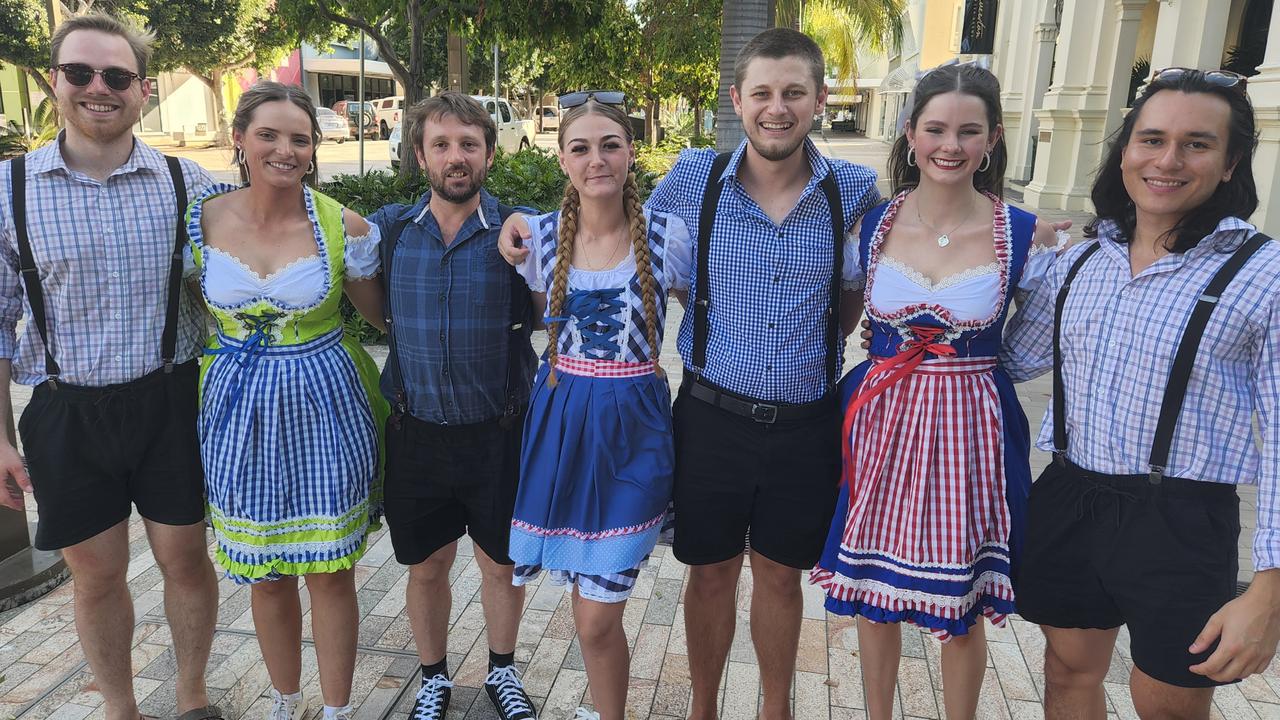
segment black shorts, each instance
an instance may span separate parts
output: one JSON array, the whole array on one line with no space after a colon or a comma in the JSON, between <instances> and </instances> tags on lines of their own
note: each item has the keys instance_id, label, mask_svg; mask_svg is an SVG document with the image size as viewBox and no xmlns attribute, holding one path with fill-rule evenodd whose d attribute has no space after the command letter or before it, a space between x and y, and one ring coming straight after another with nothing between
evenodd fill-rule
<instances>
[{"instance_id":1,"label":"black shorts","mask_svg":"<svg viewBox=\"0 0 1280 720\"><path fill-rule=\"evenodd\" d=\"M1054 461L1031 487L1025 552L1016 588L1018 611L1026 620L1051 627L1108 629L1128 625L1133 663L1152 678L1179 687L1209 687L1224 684L1188 671L1189 666L1202 662L1214 649L1194 655L1186 651L1210 617L1235 596L1238 566L1239 502L1233 485L1165 477L1159 485L1151 485L1145 475L1129 476L1101 475Z\"/></svg>"},{"instance_id":2,"label":"black shorts","mask_svg":"<svg viewBox=\"0 0 1280 720\"><path fill-rule=\"evenodd\" d=\"M169 375L158 370L130 383L92 388L59 383L55 390L48 381L37 386L17 425L37 503L38 523L34 546L42 550L62 549L89 539L130 517L132 503L143 518L168 525L190 525L201 521L205 513L204 487L197 419L197 363L193 361L176 366Z\"/></svg>"},{"instance_id":3,"label":"black shorts","mask_svg":"<svg viewBox=\"0 0 1280 720\"><path fill-rule=\"evenodd\" d=\"M397 561L405 565L415 565L466 534L495 562L512 565L508 555L510 532L519 474L520 452L524 411L511 418L464 425L442 425L426 422L409 415L388 420L386 438L385 511Z\"/></svg>"},{"instance_id":4,"label":"black shorts","mask_svg":"<svg viewBox=\"0 0 1280 720\"><path fill-rule=\"evenodd\" d=\"M777 563L799 569L811 569L821 554L837 500L840 462L839 447L839 418L834 401L829 411L814 419L760 423L690 396L685 385L678 395L673 408L676 461L674 489L675 523L674 555L688 565L704 565L728 560L743 552L749 535L751 549Z\"/></svg>"}]
</instances>

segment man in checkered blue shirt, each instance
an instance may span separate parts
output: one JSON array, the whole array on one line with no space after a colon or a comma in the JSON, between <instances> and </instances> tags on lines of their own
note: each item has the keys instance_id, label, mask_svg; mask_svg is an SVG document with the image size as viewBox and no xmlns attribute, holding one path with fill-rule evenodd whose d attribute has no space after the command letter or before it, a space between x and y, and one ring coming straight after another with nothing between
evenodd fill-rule
<instances>
[{"instance_id":1,"label":"man in checkered blue shirt","mask_svg":"<svg viewBox=\"0 0 1280 720\"><path fill-rule=\"evenodd\" d=\"M222 717L209 703L204 681L219 597L205 539L203 478L197 434L196 361L206 327L202 304L179 290L172 305L170 283L179 281L172 262L183 224L179 209L212 184L210 176L189 160L172 167L164 156L134 138L132 131L152 90L146 74L150 37L107 16L68 18L52 37L51 84L66 128L55 142L0 167L0 426L11 416L10 379L35 388L19 423L28 470L12 444L12 428L0 428L0 473L37 497L39 521L34 545L42 549L60 549L74 579L77 632L110 720L134 720L140 716L133 694L131 656L134 611L125 577L130 562L128 520L135 504L164 579L165 611L172 631L177 672L176 707L182 720ZM38 278L20 273L18 222L23 220ZM0 504L22 510L23 495L11 486L0 492ZM48 328L41 327L31 307L40 307ZM18 198L25 199L25 213L14 212ZM25 313L26 321L19 339L15 327Z\"/></svg>"}]
</instances>

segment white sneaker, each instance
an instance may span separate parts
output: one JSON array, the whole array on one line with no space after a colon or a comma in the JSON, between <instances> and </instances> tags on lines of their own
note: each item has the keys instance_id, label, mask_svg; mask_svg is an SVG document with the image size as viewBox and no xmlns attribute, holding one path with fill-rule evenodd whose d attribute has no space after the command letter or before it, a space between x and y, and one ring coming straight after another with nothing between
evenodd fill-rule
<instances>
[{"instance_id":1,"label":"white sneaker","mask_svg":"<svg viewBox=\"0 0 1280 720\"><path fill-rule=\"evenodd\" d=\"M572 720L601 720L601 716L597 713L589 710L583 707L578 707Z\"/></svg>"},{"instance_id":2,"label":"white sneaker","mask_svg":"<svg viewBox=\"0 0 1280 720\"><path fill-rule=\"evenodd\" d=\"M327 706L324 707L322 716L323 720L352 720L354 711L350 704L339 708L335 708Z\"/></svg>"},{"instance_id":3,"label":"white sneaker","mask_svg":"<svg viewBox=\"0 0 1280 720\"><path fill-rule=\"evenodd\" d=\"M271 696L273 703L266 716L265 720L302 720L308 709L308 703L301 692L288 695L283 695L272 687Z\"/></svg>"}]
</instances>

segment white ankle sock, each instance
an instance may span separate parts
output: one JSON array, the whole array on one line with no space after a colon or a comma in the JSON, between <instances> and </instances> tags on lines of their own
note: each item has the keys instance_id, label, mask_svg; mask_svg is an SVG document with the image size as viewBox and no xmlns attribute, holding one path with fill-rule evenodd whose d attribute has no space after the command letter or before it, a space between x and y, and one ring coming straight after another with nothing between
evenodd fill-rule
<instances>
[{"instance_id":1,"label":"white ankle sock","mask_svg":"<svg viewBox=\"0 0 1280 720\"><path fill-rule=\"evenodd\" d=\"M281 693L277 690L274 691L286 702L295 703L301 701L303 697L303 693L300 691L292 693Z\"/></svg>"},{"instance_id":2,"label":"white ankle sock","mask_svg":"<svg viewBox=\"0 0 1280 720\"><path fill-rule=\"evenodd\" d=\"M339 707L324 705L322 717L326 719L334 718L338 717L340 713L350 713L352 710L350 703L349 704Z\"/></svg>"}]
</instances>

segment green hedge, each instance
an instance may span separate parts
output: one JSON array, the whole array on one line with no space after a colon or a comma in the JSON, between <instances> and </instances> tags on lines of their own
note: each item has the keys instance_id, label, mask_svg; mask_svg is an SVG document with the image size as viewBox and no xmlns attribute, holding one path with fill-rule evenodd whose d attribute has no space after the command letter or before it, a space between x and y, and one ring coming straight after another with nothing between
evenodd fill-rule
<instances>
[{"instance_id":1,"label":"green hedge","mask_svg":"<svg viewBox=\"0 0 1280 720\"><path fill-rule=\"evenodd\" d=\"M512 153L498 152L485 184L486 189L506 205L531 207L546 212L559 208L566 177L559 167L555 152L535 147ZM340 174L319 186L321 191L362 215L368 215L385 205L395 203L414 204L430 188L427 179L420 172L404 179L394 172L379 170L360 175ZM341 307L345 328L365 343L385 342L385 336L362 319L344 296ZM639 166L637 178L642 199L647 199L660 176Z\"/></svg>"}]
</instances>

